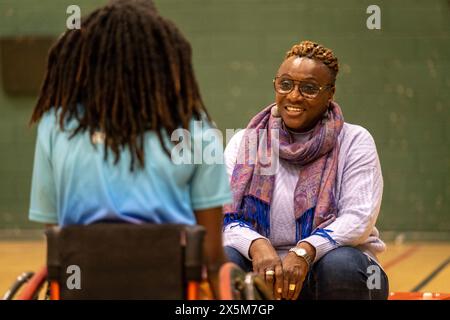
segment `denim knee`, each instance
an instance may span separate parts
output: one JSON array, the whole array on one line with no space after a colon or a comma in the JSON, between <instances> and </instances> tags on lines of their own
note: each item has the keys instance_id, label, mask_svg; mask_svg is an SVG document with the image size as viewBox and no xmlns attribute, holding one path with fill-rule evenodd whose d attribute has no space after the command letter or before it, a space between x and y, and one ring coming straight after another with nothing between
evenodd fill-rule
<instances>
[{"instance_id":1,"label":"denim knee","mask_svg":"<svg viewBox=\"0 0 450 320\"><path fill-rule=\"evenodd\" d=\"M317 299L382 299L387 297L387 278L384 272L380 268L380 288L372 290L368 284L369 270L369 266L376 265L369 257L356 248L350 247L340 247L329 252L316 263L313 268L313 273L316 289Z\"/></svg>"},{"instance_id":2,"label":"denim knee","mask_svg":"<svg viewBox=\"0 0 450 320\"><path fill-rule=\"evenodd\" d=\"M365 275L365 267L368 263L368 257L359 250L352 247L339 247L339 248L332 250L325 255L316 263L315 268L316 273L323 279L332 279L353 278L358 275L361 275L360 271L363 271L363 275Z\"/></svg>"}]
</instances>

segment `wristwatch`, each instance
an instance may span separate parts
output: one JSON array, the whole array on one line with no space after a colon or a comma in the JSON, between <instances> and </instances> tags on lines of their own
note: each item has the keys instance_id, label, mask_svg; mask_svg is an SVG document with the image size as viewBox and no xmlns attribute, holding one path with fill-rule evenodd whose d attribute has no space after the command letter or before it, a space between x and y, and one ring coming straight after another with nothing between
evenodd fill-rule
<instances>
[{"instance_id":1,"label":"wristwatch","mask_svg":"<svg viewBox=\"0 0 450 320\"><path fill-rule=\"evenodd\" d=\"M303 258L307 263L308 267L308 271L313 261L312 260L310 256L304 248L294 247L290 249L289 248L289 252L292 252L296 254L297 256Z\"/></svg>"}]
</instances>

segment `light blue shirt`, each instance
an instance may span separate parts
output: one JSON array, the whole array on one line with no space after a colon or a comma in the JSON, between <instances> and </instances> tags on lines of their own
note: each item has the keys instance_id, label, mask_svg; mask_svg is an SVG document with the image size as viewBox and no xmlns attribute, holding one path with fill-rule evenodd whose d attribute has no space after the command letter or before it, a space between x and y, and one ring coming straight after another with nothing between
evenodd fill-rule
<instances>
[{"instance_id":1,"label":"light blue shirt","mask_svg":"<svg viewBox=\"0 0 450 320\"><path fill-rule=\"evenodd\" d=\"M190 164L175 164L163 149L156 134L152 132L145 133L145 169L136 165L135 170L131 173L130 164L131 156L127 148L121 151L119 162L114 166L114 155L110 150L107 162L104 158L104 146L102 142L93 146L89 132L80 133L69 140L71 131L77 123L73 120L67 123L65 132L60 130L54 110L45 113L39 124L37 138L33 172L29 218L34 221L45 223L56 223L62 226L77 224L88 224L100 221L119 221L135 223L167 223L196 224L194 210L219 207L232 200L223 160L215 164L208 164L204 161ZM200 139L200 145L209 146L214 142L222 160L223 158L221 137L216 134L214 139L210 139L212 126L204 119L200 130L194 130L194 120L190 126L191 140ZM169 141L168 137L164 135L170 153L174 145ZM210 134L206 140L204 133L207 129Z\"/></svg>"}]
</instances>

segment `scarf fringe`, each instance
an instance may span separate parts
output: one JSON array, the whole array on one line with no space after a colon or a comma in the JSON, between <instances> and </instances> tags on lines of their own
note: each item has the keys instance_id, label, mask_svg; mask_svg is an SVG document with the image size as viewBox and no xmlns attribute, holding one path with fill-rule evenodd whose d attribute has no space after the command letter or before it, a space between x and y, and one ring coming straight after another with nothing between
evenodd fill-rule
<instances>
[{"instance_id":1,"label":"scarf fringe","mask_svg":"<svg viewBox=\"0 0 450 320\"><path fill-rule=\"evenodd\" d=\"M236 227L237 226L245 227L254 230L258 232L262 235L266 237L270 237L270 205L255 197L250 195L244 197L242 207L239 213L226 213L224 217L223 224L224 229L228 225L232 223L237 223ZM232 228L236 226L232 226Z\"/></svg>"},{"instance_id":2,"label":"scarf fringe","mask_svg":"<svg viewBox=\"0 0 450 320\"><path fill-rule=\"evenodd\" d=\"M296 220L296 242L297 242L310 236L312 232L313 227L314 217L315 207L313 207L304 212L300 218Z\"/></svg>"}]
</instances>

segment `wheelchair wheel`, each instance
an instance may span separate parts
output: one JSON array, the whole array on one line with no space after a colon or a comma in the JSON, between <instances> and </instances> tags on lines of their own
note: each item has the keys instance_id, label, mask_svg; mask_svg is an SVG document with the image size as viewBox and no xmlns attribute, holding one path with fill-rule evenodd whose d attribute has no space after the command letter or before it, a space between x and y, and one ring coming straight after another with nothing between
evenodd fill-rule
<instances>
[{"instance_id":1,"label":"wheelchair wheel","mask_svg":"<svg viewBox=\"0 0 450 320\"><path fill-rule=\"evenodd\" d=\"M45 285L47 278L47 269L48 268L44 267L41 269L30 278L26 283L18 298L20 300L34 300L38 299L39 294L41 290Z\"/></svg>"},{"instance_id":2,"label":"wheelchair wheel","mask_svg":"<svg viewBox=\"0 0 450 320\"><path fill-rule=\"evenodd\" d=\"M268 300L273 299L272 293L265 283L263 279L256 274L250 272L248 273L244 272L240 267L233 263L227 261L221 268L219 275L219 280L220 300Z\"/></svg>"},{"instance_id":3,"label":"wheelchair wheel","mask_svg":"<svg viewBox=\"0 0 450 320\"><path fill-rule=\"evenodd\" d=\"M4 295L2 299L5 300L13 300L18 291L22 288L22 286L26 283L33 277L34 273L35 272L25 272L20 275L20 277L19 275L15 281Z\"/></svg>"}]
</instances>

